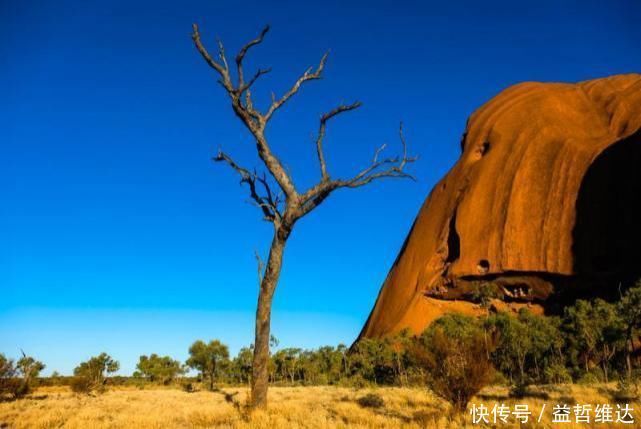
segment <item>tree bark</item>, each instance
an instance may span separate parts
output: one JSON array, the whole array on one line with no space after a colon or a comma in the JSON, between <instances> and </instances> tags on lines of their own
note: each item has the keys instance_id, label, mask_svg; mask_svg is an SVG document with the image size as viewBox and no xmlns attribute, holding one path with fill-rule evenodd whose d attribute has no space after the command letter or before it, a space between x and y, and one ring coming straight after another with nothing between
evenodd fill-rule
<instances>
[{"instance_id":1,"label":"tree bark","mask_svg":"<svg viewBox=\"0 0 641 429\"><path fill-rule=\"evenodd\" d=\"M269 379L268 369L269 359L269 351L271 308L273 296L280 274L283 254L287 237L282 231L277 230L273 238L264 275L261 281L256 314L255 337L255 345L253 358L251 388L251 408L264 408L267 404L267 394Z\"/></svg>"}]
</instances>

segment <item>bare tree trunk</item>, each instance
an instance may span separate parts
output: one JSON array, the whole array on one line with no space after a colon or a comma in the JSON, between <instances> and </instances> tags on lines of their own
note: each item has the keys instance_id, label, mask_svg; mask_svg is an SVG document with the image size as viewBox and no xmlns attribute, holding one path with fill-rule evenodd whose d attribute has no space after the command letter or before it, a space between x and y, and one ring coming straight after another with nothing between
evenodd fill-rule
<instances>
[{"instance_id":1,"label":"bare tree trunk","mask_svg":"<svg viewBox=\"0 0 641 429\"><path fill-rule=\"evenodd\" d=\"M272 241L264 276L261 281L256 315L255 336L255 343L252 368L253 372L251 383L251 408L265 407L267 403L267 394L269 379L268 369L269 359L269 351L271 308L273 296L280 274L282 263L282 258L286 241L286 235L281 231L277 230Z\"/></svg>"}]
</instances>

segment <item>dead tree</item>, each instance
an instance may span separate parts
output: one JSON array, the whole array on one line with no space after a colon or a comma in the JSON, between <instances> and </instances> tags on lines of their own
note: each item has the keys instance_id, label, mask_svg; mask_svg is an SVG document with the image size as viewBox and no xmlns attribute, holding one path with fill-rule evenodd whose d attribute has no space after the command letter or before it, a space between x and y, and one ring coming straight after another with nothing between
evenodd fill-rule
<instances>
[{"instance_id":1,"label":"dead tree","mask_svg":"<svg viewBox=\"0 0 641 429\"><path fill-rule=\"evenodd\" d=\"M242 167L227 154L221 151L213 159L227 164L240 175L241 182L247 185L253 203L261 210L263 219L273 224L273 236L268 258L264 267L259 258L259 288L255 329L255 343L251 384L251 408L264 407L267 401L270 324L272 299L279 279L285 246L296 222L316 208L334 191L341 188L356 188L383 178L414 178L404 170L406 165L415 161L417 157L409 157L401 126L399 132L403 153L394 157L381 157L385 144L376 150L369 165L350 179L333 179L328 170L323 150L323 142L328 122L339 115L356 109L361 106L360 102L346 105L342 104L321 116L315 142L319 166L320 179L317 184L302 192L297 189L289 172L273 152L265 134L266 128L273 115L299 91L302 86L308 82L321 79L328 54L323 55L317 68L309 67L280 98L272 92L272 100L267 110L259 110L253 102L251 90L260 77L270 72L271 68L259 69L251 76L244 76L243 60L250 49L261 43L269 30L268 26L263 29L259 36L243 46L235 58L236 78L234 82L222 42L218 40L216 59L212 56L201 40L198 26L194 23L192 38L197 49L205 61L217 74L219 83L228 95L234 112L251 134L255 142L258 155L269 175Z\"/></svg>"}]
</instances>

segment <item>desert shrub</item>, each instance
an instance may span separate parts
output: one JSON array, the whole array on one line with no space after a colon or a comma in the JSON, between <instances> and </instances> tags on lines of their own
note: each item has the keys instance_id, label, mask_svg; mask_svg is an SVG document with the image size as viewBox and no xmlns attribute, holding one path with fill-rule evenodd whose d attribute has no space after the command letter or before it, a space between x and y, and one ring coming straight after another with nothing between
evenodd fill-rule
<instances>
[{"instance_id":1,"label":"desert shrub","mask_svg":"<svg viewBox=\"0 0 641 429\"><path fill-rule=\"evenodd\" d=\"M183 374L185 371L179 361L173 359L169 356L160 356L154 353L149 356L145 355L140 356L137 366L137 370L134 374L134 377L142 377L149 381L160 383L166 385L170 384L177 376Z\"/></svg>"},{"instance_id":2,"label":"desert shrub","mask_svg":"<svg viewBox=\"0 0 641 429\"><path fill-rule=\"evenodd\" d=\"M497 285L493 283L484 281L482 282L478 282L475 284L471 294L471 300L476 303L480 304L484 308L489 308L492 299L499 298L503 296L503 294Z\"/></svg>"},{"instance_id":3,"label":"desert shrub","mask_svg":"<svg viewBox=\"0 0 641 429\"><path fill-rule=\"evenodd\" d=\"M516 316L506 313L498 313L487 318L484 322L484 327L496 340L496 347L491 355L493 365L508 378L513 387L513 393L518 396L523 394L529 384L544 382L546 378L545 369L555 365L563 365L564 361L562 350L564 342L559 327L559 319L534 315L526 309L522 309Z\"/></svg>"},{"instance_id":4,"label":"desert shrub","mask_svg":"<svg viewBox=\"0 0 641 429\"><path fill-rule=\"evenodd\" d=\"M412 386L422 386L426 385L427 381L425 372L422 368L415 366L410 362L407 369L406 376L407 385ZM408 359L411 359L411 356L408 356Z\"/></svg>"},{"instance_id":5,"label":"desert shrub","mask_svg":"<svg viewBox=\"0 0 641 429\"><path fill-rule=\"evenodd\" d=\"M626 373L627 378L632 379L634 371L632 365L632 353L635 349L634 338L638 336L639 330L641 327L641 280L638 280L633 287L628 290L617 304L617 311L622 320L624 335L625 346L623 346L623 352L625 361ZM633 380L628 380L629 383Z\"/></svg>"},{"instance_id":6,"label":"desert shrub","mask_svg":"<svg viewBox=\"0 0 641 429\"><path fill-rule=\"evenodd\" d=\"M249 347L242 347L234 359L233 359L229 368L229 375L231 380L243 384L247 384L250 382L252 371L253 349L253 345Z\"/></svg>"},{"instance_id":7,"label":"desert shrub","mask_svg":"<svg viewBox=\"0 0 641 429\"><path fill-rule=\"evenodd\" d=\"M375 385L373 383L363 378L361 374L357 373L351 376L341 379L338 384L339 386L348 387L356 389L361 389Z\"/></svg>"},{"instance_id":8,"label":"desert shrub","mask_svg":"<svg viewBox=\"0 0 641 429\"><path fill-rule=\"evenodd\" d=\"M367 408L379 408L384 407L385 403L382 397L378 394L373 393L369 393L364 396L358 398L356 402L362 407Z\"/></svg>"},{"instance_id":9,"label":"desert shrub","mask_svg":"<svg viewBox=\"0 0 641 429\"><path fill-rule=\"evenodd\" d=\"M549 384L565 384L572 383L572 378L570 373L566 367L561 364L556 363L549 366L544 369L544 381Z\"/></svg>"},{"instance_id":10,"label":"desert shrub","mask_svg":"<svg viewBox=\"0 0 641 429\"><path fill-rule=\"evenodd\" d=\"M563 325L566 341L566 347L569 352L569 364L576 368L582 368L585 373L591 372L598 367L601 371L601 376L605 382L608 382L614 361L626 348L626 326L623 319L616 306L601 299L596 299L592 301L579 300L572 306L565 309Z\"/></svg>"},{"instance_id":11,"label":"desert shrub","mask_svg":"<svg viewBox=\"0 0 641 429\"><path fill-rule=\"evenodd\" d=\"M597 384L602 382L602 378L600 373L594 371L584 372L583 374L577 381L578 384L589 385Z\"/></svg>"},{"instance_id":12,"label":"desert shrub","mask_svg":"<svg viewBox=\"0 0 641 429\"><path fill-rule=\"evenodd\" d=\"M191 393L195 392L196 390L192 382L187 381L183 381L181 384L181 387L184 392Z\"/></svg>"},{"instance_id":13,"label":"desert shrub","mask_svg":"<svg viewBox=\"0 0 641 429\"><path fill-rule=\"evenodd\" d=\"M87 377L81 376L77 376L71 378L69 382L69 386L74 393L85 394L89 394L94 387L91 381Z\"/></svg>"},{"instance_id":14,"label":"desert shrub","mask_svg":"<svg viewBox=\"0 0 641 429\"><path fill-rule=\"evenodd\" d=\"M7 358L2 354L0 354L0 397L8 394L15 398L21 397L29 393L33 385L37 382L37 378L39 374L45 367L43 363L23 353L23 357L19 359L15 364L13 360Z\"/></svg>"},{"instance_id":15,"label":"desert shrub","mask_svg":"<svg viewBox=\"0 0 641 429\"><path fill-rule=\"evenodd\" d=\"M494 370L489 356L494 347L493 340L485 333L476 319L458 314L449 314L437 320L416 340L410 352L414 362L425 370L428 385L435 394L450 402L457 413L465 410L470 399L492 381Z\"/></svg>"},{"instance_id":16,"label":"desert shrub","mask_svg":"<svg viewBox=\"0 0 641 429\"><path fill-rule=\"evenodd\" d=\"M638 400L640 392L638 384L634 382L627 375L620 378L617 383L617 387L612 396L613 400L617 402L632 402Z\"/></svg>"},{"instance_id":17,"label":"desert shrub","mask_svg":"<svg viewBox=\"0 0 641 429\"><path fill-rule=\"evenodd\" d=\"M27 356L23 351L23 355L16 363L16 369L21 378L20 382L14 391L14 397L24 396L30 392L33 385L37 382L37 378L42 370L46 367L44 364L30 356Z\"/></svg>"},{"instance_id":18,"label":"desert shrub","mask_svg":"<svg viewBox=\"0 0 641 429\"><path fill-rule=\"evenodd\" d=\"M99 355L91 358L87 361L80 364L74 369L75 378L71 382L72 390L76 384L75 392L82 393L88 393L92 391L103 391L107 380L106 376L111 373L116 372L119 368L119 363L104 352Z\"/></svg>"},{"instance_id":19,"label":"desert shrub","mask_svg":"<svg viewBox=\"0 0 641 429\"><path fill-rule=\"evenodd\" d=\"M3 395L9 394L13 395L12 391L13 392L16 374L16 369L13 360L6 358L4 354L0 354L0 400Z\"/></svg>"},{"instance_id":20,"label":"desert shrub","mask_svg":"<svg viewBox=\"0 0 641 429\"><path fill-rule=\"evenodd\" d=\"M396 360L397 356L393 342L389 339L380 339L364 338L354 345L349 357L349 376L354 378L359 376L366 381L376 384L392 384L398 381L399 369Z\"/></svg>"}]
</instances>

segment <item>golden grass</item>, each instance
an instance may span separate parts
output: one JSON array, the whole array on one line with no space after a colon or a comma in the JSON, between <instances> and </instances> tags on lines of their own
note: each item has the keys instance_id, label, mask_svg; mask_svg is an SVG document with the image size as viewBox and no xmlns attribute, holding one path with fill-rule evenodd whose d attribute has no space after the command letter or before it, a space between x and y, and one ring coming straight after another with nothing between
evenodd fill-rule
<instances>
[{"instance_id":1,"label":"golden grass","mask_svg":"<svg viewBox=\"0 0 641 429\"><path fill-rule=\"evenodd\" d=\"M423 389L386 387L382 388L356 389L326 386L322 387L270 387L269 406L267 410L254 412L250 417L243 416L219 393L203 391L188 393L175 389L157 389L113 388L102 395L92 396L75 395L63 387L41 388L23 400L0 403L0 427L23 428L206 428L218 427L239 428L399 428L443 428L480 427L472 424L470 415L450 416L450 406ZM488 388L472 402L491 405L502 402L510 406L526 403L536 416L545 402L548 410L541 424L530 424L523 427L563 427L567 428L614 427L619 425L603 424L582 425L571 423L551 425L551 409L555 403L616 404L607 391L613 386L572 386L539 387L538 392L547 392L549 399L506 399L507 389L499 387ZM384 399L385 405L379 409L363 408L356 401L368 393L376 393ZM223 388L226 393L239 393L234 397L244 402L248 393L246 388ZM637 402L633 403L635 420L641 421L641 404ZM514 423L509 425L501 424L496 427L520 427ZM641 427L636 424L624 427Z\"/></svg>"}]
</instances>

